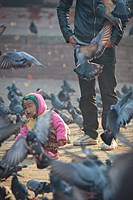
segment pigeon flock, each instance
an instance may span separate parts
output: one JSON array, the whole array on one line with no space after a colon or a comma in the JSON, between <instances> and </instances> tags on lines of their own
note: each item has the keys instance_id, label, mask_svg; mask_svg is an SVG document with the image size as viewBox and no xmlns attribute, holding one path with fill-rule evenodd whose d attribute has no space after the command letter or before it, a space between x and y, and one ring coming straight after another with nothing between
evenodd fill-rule
<instances>
[{"instance_id":1,"label":"pigeon flock","mask_svg":"<svg viewBox=\"0 0 133 200\"><path fill-rule=\"evenodd\" d=\"M107 125L107 130L112 133L111 138L117 139L129 147L129 151L118 155L108 155L108 159L104 162L99 159L92 150L81 144L81 155L67 151L66 151L72 161L67 162L50 158L45 155L39 142L46 144L48 140L48 134L51 122L50 118L52 110L56 112L61 116L68 126L74 122L82 131L83 123L82 114L78 106L74 106L71 99L71 97L76 91L67 80L63 80L60 91L56 94L52 93L48 94L38 87L36 91L40 92L45 100L49 102L49 112L41 118L37 120L34 131L29 131L27 137L19 137L16 143L13 144L0 160L0 178L2 185L0 184L0 200L9 199L24 200L32 199L36 200L40 199L44 200L48 200L47 195L49 192L52 196L52 200L125 200L125 199L129 200L133 197L133 193L131 189L131 185L133 182L133 176L132 172L133 164L132 160L133 158L133 144L127 140L125 136L121 134L121 128L125 127L133 119L133 88L124 84L120 91L117 91L118 97L118 103L111 106L108 116ZM7 87L7 97L9 101L8 107L3 97L0 97L0 143L1 149L11 135L16 135L19 133L19 129L25 121L22 105L22 100L24 92L19 89L15 83L13 83ZM21 182L18 178L22 176L19 172L29 167L23 164L23 162L29 155L33 157L36 167L40 170L50 170L49 175L49 182L36 179L29 179L26 184ZM97 104L98 108L102 108L99 89L96 87ZM5 186L6 179L11 178L11 183L10 187ZM125 188L124 182L125 180L128 194L122 190ZM105 137L105 142L108 143L108 138ZM78 105L80 99L77 99L77 105ZM32 198L30 192L32 192Z\"/></svg>"},{"instance_id":2,"label":"pigeon flock","mask_svg":"<svg viewBox=\"0 0 133 200\"><path fill-rule=\"evenodd\" d=\"M83 118L79 106L79 99L77 99L77 106L73 105L71 99L71 95L77 91L71 86L67 80L63 80L63 84L61 85L61 89L57 95L53 93L48 94L40 88L35 89L42 95L45 100L50 102L49 111L43 116L36 121L34 131L30 130L27 136L20 136L16 142L7 150L0 160L0 180L3 184L0 184L0 200L49 200L46 193L51 193L52 200L129 200L133 199L133 192L132 188L133 184L133 143L126 138L121 132L121 128L125 128L131 121L133 117L133 88L124 84L121 91L117 91L118 101L116 105L111 105L107 118L106 130L101 136L102 140L110 146L112 139L118 140L129 148L128 152L117 155L108 155L108 159L104 162L99 159L94 152L81 143L81 155L67 151L67 153L72 161L66 162L59 159L48 158L43 151L41 144L47 144L49 131L51 124L51 114L53 110L59 114L68 126L72 123L79 127L80 131L83 129ZM119 10L117 6L114 7L114 1L101 0L102 4L97 8L100 14L108 20L99 33L92 41L90 45L83 47L79 45L75 45L75 52L77 59L77 64L74 70L80 77L86 80L91 80L95 78L101 73L104 66L91 62L92 60L100 57L104 52L111 35L113 25L121 32L122 28L120 17L127 18L129 14L120 16ZM12 85L7 86L7 96L9 103L7 107L4 98L0 96L0 150L9 138L18 134L21 127L26 121L22 104L22 100L24 92L19 89L13 82ZM33 56L26 52L22 51L11 51L4 54L0 53L0 70L6 70L31 67L33 66L44 67L44 65ZM19 172L28 169L28 165L24 165L23 162L29 156L33 157L36 168L40 170L49 170L49 182L38 180L40 179L29 179L26 184L21 182L18 178L22 176ZM99 89L96 89L96 103L98 107L99 117L102 111L102 103ZM38 34L37 28L33 20L29 26L30 33ZM3 24L0 27L0 37L7 27ZM121 13L123 14L125 8L121 6L121 1L119 0L117 5L121 7ZM11 178L10 187L6 186L6 179ZM33 194L31 198L30 191ZM69 143L72 141L69 138Z\"/></svg>"}]
</instances>

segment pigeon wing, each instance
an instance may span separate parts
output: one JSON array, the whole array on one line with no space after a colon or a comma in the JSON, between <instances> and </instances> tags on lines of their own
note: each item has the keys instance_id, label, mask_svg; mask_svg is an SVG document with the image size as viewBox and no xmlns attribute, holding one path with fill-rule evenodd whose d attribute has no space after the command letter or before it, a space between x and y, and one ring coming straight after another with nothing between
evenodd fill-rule
<instances>
[{"instance_id":1,"label":"pigeon wing","mask_svg":"<svg viewBox=\"0 0 133 200\"><path fill-rule=\"evenodd\" d=\"M3 24L1 25L0 26L0 37L2 35L6 28L6 26L7 25Z\"/></svg>"},{"instance_id":2,"label":"pigeon wing","mask_svg":"<svg viewBox=\"0 0 133 200\"><path fill-rule=\"evenodd\" d=\"M22 51L23 52L19 52L21 56L27 60L27 61L31 62L36 65L41 67L45 66L43 64L38 61L35 57L27 53Z\"/></svg>"},{"instance_id":3,"label":"pigeon wing","mask_svg":"<svg viewBox=\"0 0 133 200\"><path fill-rule=\"evenodd\" d=\"M26 138L22 136L18 138L18 139L12 146L7 153L6 153L2 159L1 163L5 164L9 164L8 165L13 167L17 165L21 162L26 158L28 153L26 139Z\"/></svg>"},{"instance_id":4,"label":"pigeon wing","mask_svg":"<svg viewBox=\"0 0 133 200\"><path fill-rule=\"evenodd\" d=\"M41 143L46 144L48 140L48 137L51 125L51 120L52 112L51 110L49 111L38 119L35 124L34 131L35 134Z\"/></svg>"}]
</instances>

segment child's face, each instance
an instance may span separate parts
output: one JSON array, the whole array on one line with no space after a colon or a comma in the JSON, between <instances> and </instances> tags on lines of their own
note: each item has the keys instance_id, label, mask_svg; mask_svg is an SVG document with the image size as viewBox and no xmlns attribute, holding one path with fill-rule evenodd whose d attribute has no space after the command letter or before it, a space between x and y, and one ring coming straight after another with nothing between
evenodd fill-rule
<instances>
[{"instance_id":1,"label":"child's face","mask_svg":"<svg viewBox=\"0 0 133 200\"><path fill-rule=\"evenodd\" d=\"M35 116L36 112L36 106L34 101L30 99L26 100L24 100L24 108L25 114L27 118L33 118Z\"/></svg>"}]
</instances>

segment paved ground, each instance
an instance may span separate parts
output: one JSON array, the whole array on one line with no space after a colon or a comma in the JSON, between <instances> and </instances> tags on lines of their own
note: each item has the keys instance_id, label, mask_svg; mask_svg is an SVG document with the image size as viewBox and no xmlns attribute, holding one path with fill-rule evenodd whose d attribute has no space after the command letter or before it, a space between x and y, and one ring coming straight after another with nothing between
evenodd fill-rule
<instances>
[{"instance_id":1,"label":"paved ground","mask_svg":"<svg viewBox=\"0 0 133 200\"><path fill-rule=\"evenodd\" d=\"M61 86L64 82L61 80L45 79L33 79L13 78L0 78L0 85L1 87L0 92L0 96L2 96L8 106L9 102L7 98L7 91L6 87L9 85L10 86L14 81L17 86L23 93L23 95L24 95L30 92L34 92L38 87L41 88L47 92L48 94L53 93L57 95L60 90L61 90ZM44 169L43 170L37 169L36 165L34 161L31 156L29 156L24 160L23 164L27 164L27 168L22 170L23 171L19 173L24 176L23 177L19 177L19 179L22 183L26 184L29 180L34 179L36 179L49 182L49 174L50 168ZM66 146L60 148L59 153L60 151L60 157L59 159L63 161L68 162L72 159L68 152L73 152L79 155L83 155L83 152L82 152L80 147L72 145L73 141L84 134L79 132L79 128L76 124L72 123L74 124L69 125L71 133L70 137L71 139L71 144L67 144ZM98 145L91 146L87 146L87 148L94 150L94 154L98 156L102 161L104 161L108 158L109 158L107 153L103 151L99 150L102 143L102 142L99 136L99 141ZM77 83L78 82L73 80L69 81L70 85L77 91L71 95L71 98L73 105L78 106L77 100L76 100L80 95L79 88ZM0 149L0 160L6 151L8 149L11 147L14 141L14 136L10 137L5 143L3 143ZM121 131L126 137L128 139L133 142L133 138L132 134L133 132L133 120L127 127L127 129L122 129ZM109 155L114 155L122 153L129 151L129 148L128 148L124 145L122 143L118 142L118 148L110 152L109 151ZM9 186L10 188L12 176L10 177L5 181L1 183L0 184L2 185ZM99 116L99 127L98 131L100 137L100 133L102 133L101 123L101 119ZM46 100L47 104L50 109L51 105L50 100ZM121 90L121 87L124 85L119 83L117 89ZM52 195L48 194L47 196L49 200L50 200ZM30 197L33 197L33 193L29 191L30 195ZM66 150L68 151L67 153Z\"/></svg>"}]
</instances>

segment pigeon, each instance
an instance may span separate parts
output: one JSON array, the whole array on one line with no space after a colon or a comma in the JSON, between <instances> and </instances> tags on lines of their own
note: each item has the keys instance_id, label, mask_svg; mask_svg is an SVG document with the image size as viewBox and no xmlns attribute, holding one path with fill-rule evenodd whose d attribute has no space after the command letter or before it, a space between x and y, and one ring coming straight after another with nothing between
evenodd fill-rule
<instances>
[{"instance_id":1,"label":"pigeon","mask_svg":"<svg viewBox=\"0 0 133 200\"><path fill-rule=\"evenodd\" d=\"M34 22L35 21L31 21L29 28L29 29L31 32L32 33L37 34L38 32L37 28Z\"/></svg>"},{"instance_id":2,"label":"pigeon","mask_svg":"<svg viewBox=\"0 0 133 200\"><path fill-rule=\"evenodd\" d=\"M61 179L51 171L50 174L50 179L53 189L53 200L61 199L66 200L86 200L90 199L88 197L88 192L83 191L78 188L74 186L72 186L68 183L65 181Z\"/></svg>"},{"instance_id":3,"label":"pigeon","mask_svg":"<svg viewBox=\"0 0 133 200\"><path fill-rule=\"evenodd\" d=\"M0 185L0 199L3 200L15 200L14 194L13 196L11 189L7 186L4 186Z\"/></svg>"},{"instance_id":4,"label":"pigeon","mask_svg":"<svg viewBox=\"0 0 133 200\"><path fill-rule=\"evenodd\" d=\"M125 95L124 95L122 99L118 101L115 105L112 105L108 113L107 117L106 130L101 135L102 140L108 145L111 145L112 139L118 139L122 142L130 146L130 145L132 146L126 139L126 138L119 133L121 127L125 127L131 120L133 116L133 99L130 99L130 98L132 95L132 91L130 91Z\"/></svg>"},{"instance_id":5,"label":"pigeon","mask_svg":"<svg viewBox=\"0 0 133 200\"><path fill-rule=\"evenodd\" d=\"M54 109L60 110L65 109L65 107L64 103L59 100L58 97L55 96L55 94L51 93L50 97L51 95L51 103Z\"/></svg>"},{"instance_id":6,"label":"pigeon","mask_svg":"<svg viewBox=\"0 0 133 200\"><path fill-rule=\"evenodd\" d=\"M93 39L92 40L90 44L85 46L81 46L80 48L81 54L82 52L84 56L90 61L94 59L99 58L104 52L110 39L112 31L112 24L109 22L105 22L104 26L103 27L96 37Z\"/></svg>"},{"instance_id":7,"label":"pigeon","mask_svg":"<svg viewBox=\"0 0 133 200\"><path fill-rule=\"evenodd\" d=\"M51 100L51 97L45 92L40 88L37 88L36 91L37 92L43 96L44 100L47 100L45 99L50 100Z\"/></svg>"},{"instance_id":8,"label":"pigeon","mask_svg":"<svg viewBox=\"0 0 133 200\"><path fill-rule=\"evenodd\" d=\"M30 190L34 192L36 198L38 195L39 194L45 195L43 194L48 193L49 193L53 191L51 184L51 183L41 181L36 179L31 179L33 180L29 180L27 183L27 188Z\"/></svg>"},{"instance_id":9,"label":"pigeon","mask_svg":"<svg viewBox=\"0 0 133 200\"><path fill-rule=\"evenodd\" d=\"M48 161L49 161L42 148L41 143L45 145L46 143L47 145L49 130L51 126L51 119L52 111L48 111L48 112L37 120L35 124L34 131L29 131L27 136L20 136L17 140L11 147L6 154L5 154L0 162L1 166L6 170L11 170L9 169L16 166L26 158L28 154L32 154L35 159L37 159L36 161L37 165L38 168L41 167L45 168L46 167L49 165ZM40 161L42 163L37 163Z\"/></svg>"},{"instance_id":10,"label":"pigeon","mask_svg":"<svg viewBox=\"0 0 133 200\"><path fill-rule=\"evenodd\" d=\"M63 111L57 110L54 111L57 112L67 125L74 123L73 118L72 120L72 116L66 115L68 114L61 112Z\"/></svg>"},{"instance_id":11,"label":"pigeon","mask_svg":"<svg viewBox=\"0 0 133 200\"><path fill-rule=\"evenodd\" d=\"M133 167L133 151L131 151L117 155L114 161L113 160L113 164L108 171L108 183L105 187L105 189L103 193L103 198L107 200L113 199L122 200L129 199L127 200L132 200L133 196L133 192L132 188L133 182L133 175L132 171Z\"/></svg>"},{"instance_id":12,"label":"pigeon","mask_svg":"<svg viewBox=\"0 0 133 200\"><path fill-rule=\"evenodd\" d=\"M14 69L23 68L27 68L33 66L33 65L41 67L44 67L44 65L38 61L35 57L23 51L10 51L12 52L8 52L4 55L1 55L0 58L0 69L6 70L14 68Z\"/></svg>"},{"instance_id":13,"label":"pigeon","mask_svg":"<svg viewBox=\"0 0 133 200\"><path fill-rule=\"evenodd\" d=\"M119 32L122 33L123 28L122 25L121 19L113 16L112 11L114 10L115 6L113 2L111 1L113 0L101 0L101 5L100 3L97 7L97 11L101 16L105 17L108 21L112 23L112 25L114 25Z\"/></svg>"},{"instance_id":14,"label":"pigeon","mask_svg":"<svg viewBox=\"0 0 133 200\"><path fill-rule=\"evenodd\" d=\"M0 26L0 37L2 35L6 28L6 26L7 25L3 24L1 25Z\"/></svg>"},{"instance_id":15,"label":"pigeon","mask_svg":"<svg viewBox=\"0 0 133 200\"><path fill-rule=\"evenodd\" d=\"M68 94L67 90L62 90L58 93L57 97L58 95L58 98L60 101L65 103L66 102L70 99L69 92Z\"/></svg>"},{"instance_id":16,"label":"pigeon","mask_svg":"<svg viewBox=\"0 0 133 200\"><path fill-rule=\"evenodd\" d=\"M19 98L13 98L10 103L9 105L9 109L10 109L12 113L17 114L18 113L22 115L24 112L24 110L22 104L22 100L21 102Z\"/></svg>"},{"instance_id":17,"label":"pigeon","mask_svg":"<svg viewBox=\"0 0 133 200\"><path fill-rule=\"evenodd\" d=\"M74 49L75 55L77 59L76 66L73 71L80 77L85 80L92 80L96 78L102 71L103 67L104 66L99 64L92 62L91 63L87 57L85 57L85 51L84 50L86 49L82 50L84 51L84 53L82 52L81 51L81 45L77 44L79 45L75 45Z\"/></svg>"},{"instance_id":18,"label":"pigeon","mask_svg":"<svg viewBox=\"0 0 133 200\"><path fill-rule=\"evenodd\" d=\"M6 116L2 115L0 115L0 147L1 145L1 144L13 134L15 134L18 130L19 132L20 127L26 122L23 120L19 119L19 117L18 115L16 121L15 125L12 121L11 119L10 121L11 116L7 115Z\"/></svg>"},{"instance_id":19,"label":"pigeon","mask_svg":"<svg viewBox=\"0 0 133 200\"><path fill-rule=\"evenodd\" d=\"M63 80L63 86L62 84L61 88L69 93L75 93L76 92L74 88L73 89L67 80Z\"/></svg>"},{"instance_id":20,"label":"pigeon","mask_svg":"<svg viewBox=\"0 0 133 200\"><path fill-rule=\"evenodd\" d=\"M15 84L16 83L12 83L12 86L11 87L15 94L22 97L23 95L23 94L20 90Z\"/></svg>"},{"instance_id":21,"label":"pigeon","mask_svg":"<svg viewBox=\"0 0 133 200\"><path fill-rule=\"evenodd\" d=\"M83 127L83 116L77 113L75 109L74 108L69 111L71 113L73 120L74 124L75 122L79 127L81 130Z\"/></svg>"},{"instance_id":22,"label":"pigeon","mask_svg":"<svg viewBox=\"0 0 133 200\"><path fill-rule=\"evenodd\" d=\"M9 167L11 168L6 170L6 169L3 165L2 166L0 162L0 179L1 181L5 181L6 179L12 175L12 173L15 173L19 175L20 176L18 172L21 171L22 171L23 168L27 168L27 165L18 165L14 167Z\"/></svg>"},{"instance_id":23,"label":"pigeon","mask_svg":"<svg viewBox=\"0 0 133 200\"><path fill-rule=\"evenodd\" d=\"M11 188L12 192L17 200L27 200L28 196L28 190L25 184L21 183L18 179L17 175L14 173L12 175L13 177L11 183Z\"/></svg>"}]
</instances>

